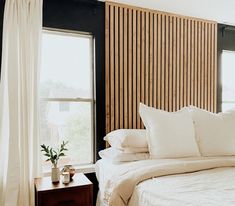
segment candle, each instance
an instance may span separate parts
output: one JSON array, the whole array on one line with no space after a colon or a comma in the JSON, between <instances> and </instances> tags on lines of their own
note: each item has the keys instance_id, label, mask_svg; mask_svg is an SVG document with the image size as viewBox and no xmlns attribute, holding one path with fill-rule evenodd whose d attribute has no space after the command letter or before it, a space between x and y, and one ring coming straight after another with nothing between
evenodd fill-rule
<instances>
[{"instance_id":1,"label":"candle","mask_svg":"<svg viewBox=\"0 0 235 206\"><path fill-rule=\"evenodd\" d=\"M70 181L70 176L69 172L64 172L62 173L63 177L63 182L64 184L68 184Z\"/></svg>"}]
</instances>

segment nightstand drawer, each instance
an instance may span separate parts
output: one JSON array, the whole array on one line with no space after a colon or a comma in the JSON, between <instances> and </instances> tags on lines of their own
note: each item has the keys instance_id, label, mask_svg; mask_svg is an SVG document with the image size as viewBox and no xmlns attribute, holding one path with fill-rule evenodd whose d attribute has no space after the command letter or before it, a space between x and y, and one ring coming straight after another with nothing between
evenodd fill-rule
<instances>
[{"instance_id":1,"label":"nightstand drawer","mask_svg":"<svg viewBox=\"0 0 235 206\"><path fill-rule=\"evenodd\" d=\"M42 194L41 195L41 205L44 206L92 206L92 195L91 186L90 188L86 187L78 187L80 188L72 189L57 191L53 191Z\"/></svg>"}]
</instances>

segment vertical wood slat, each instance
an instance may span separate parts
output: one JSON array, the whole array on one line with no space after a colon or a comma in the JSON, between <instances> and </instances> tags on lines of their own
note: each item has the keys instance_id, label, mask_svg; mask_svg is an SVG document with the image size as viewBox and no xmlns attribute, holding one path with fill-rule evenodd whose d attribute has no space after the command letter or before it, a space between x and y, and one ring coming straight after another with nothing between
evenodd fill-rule
<instances>
[{"instance_id":1,"label":"vertical wood slat","mask_svg":"<svg viewBox=\"0 0 235 206\"><path fill-rule=\"evenodd\" d=\"M195 51L194 55L195 61L194 67L195 65L194 70L194 83L195 81L194 90L194 100L193 104L196 105L198 104L198 97L197 99L198 95L198 23L199 22L195 21L195 40L194 38L195 46Z\"/></svg>"},{"instance_id":2,"label":"vertical wood slat","mask_svg":"<svg viewBox=\"0 0 235 206\"><path fill-rule=\"evenodd\" d=\"M205 38L204 37L205 46L204 50L205 52L204 54L205 58L205 62L204 66L205 64L204 75L204 108L208 110L209 109L208 106L208 98L207 100L208 92L208 83L207 85L208 81L208 40L207 35L208 37L208 32L207 27L208 29L207 23L205 23L205 30L204 34Z\"/></svg>"},{"instance_id":3,"label":"vertical wood slat","mask_svg":"<svg viewBox=\"0 0 235 206\"><path fill-rule=\"evenodd\" d=\"M205 76L204 74L206 66L204 65L205 63L205 49L204 51L205 45L205 34L204 36L205 27L204 22L202 22L201 33L201 61L201 86L200 84L201 90L201 94L200 92L201 99L200 106L201 108L205 108L204 105L205 101L204 103L204 95L205 91L204 89L205 83L204 85L205 81Z\"/></svg>"},{"instance_id":4,"label":"vertical wood slat","mask_svg":"<svg viewBox=\"0 0 235 206\"><path fill-rule=\"evenodd\" d=\"M157 14L154 14L153 27L154 27L153 30L153 48L154 46L153 51L153 80L154 84L153 89L153 107L157 108L157 31L158 33L157 27L158 23L157 25L158 18Z\"/></svg>"},{"instance_id":5,"label":"vertical wood slat","mask_svg":"<svg viewBox=\"0 0 235 206\"><path fill-rule=\"evenodd\" d=\"M119 15L119 9L118 7L114 7L114 44L114 83L115 81L114 86L114 99L115 105L114 103L115 112L114 110L115 118L115 127L113 128L118 129L119 127L119 118L120 120L119 113L119 107L120 103L119 94L120 89L119 78L119 49L118 44L119 40L118 36L119 30L119 23L118 19Z\"/></svg>"},{"instance_id":6,"label":"vertical wood slat","mask_svg":"<svg viewBox=\"0 0 235 206\"><path fill-rule=\"evenodd\" d=\"M177 97L176 99L177 95L177 47L178 41L177 26L177 22L178 22L176 17L173 17L173 32L172 30L173 34L173 63L172 67L173 71L173 78L172 76L173 80L172 79L173 83L173 87L172 89L173 95L172 93L173 97L173 104L172 111L176 111L177 109Z\"/></svg>"},{"instance_id":7,"label":"vertical wood slat","mask_svg":"<svg viewBox=\"0 0 235 206\"><path fill-rule=\"evenodd\" d=\"M148 105L149 105L149 12L145 12L145 99L144 103Z\"/></svg>"},{"instance_id":8,"label":"vertical wood slat","mask_svg":"<svg viewBox=\"0 0 235 206\"><path fill-rule=\"evenodd\" d=\"M180 88L180 92L179 97L180 103L179 107L183 105L184 105L184 94L183 96L184 88L183 89L184 81L184 25L183 27L184 23L184 21L181 17L180 22L180 39L181 37L180 42L180 82L179 86Z\"/></svg>"},{"instance_id":9,"label":"vertical wood slat","mask_svg":"<svg viewBox=\"0 0 235 206\"><path fill-rule=\"evenodd\" d=\"M106 61L105 65L106 77L105 98L106 96L106 133L118 128L143 128L139 113L139 103L141 102L160 109L164 109L170 111L175 111L184 106L191 105L195 105L213 112L216 112L217 84L217 24L213 22L156 11L128 6L114 3L106 2L105 31L105 35L106 51L105 55Z\"/></svg>"},{"instance_id":10,"label":"vertical wood slat","mask_svg":"<svg viewBox=\"0 0 235 206\"><path fill-rule=\"evenodd\" d=\"M176 28L177 38L176 42L177 40L177 54L178 54L176 58L177 58L176 71L177 69L176 74L176 85L177 89L176 96L176 109L177 111L180 107L180 56L181 58L180 53L180 39L181 41L180 36L180 18L177 17L177 26Z\"/></svg>"},{"instance_id":11,"label":"vertical wood slat","mask_svg":"<svg viewBox=\"0 0 235 206\"><path fill-rule=\"evenodd\" d=\"M120 75L120 88L119 92L120 98L120 128L123 128L124 126L124 110L123 103L124 85L123 76L124 72L123 67L123 39L123 8L120 8L119 19L119 53L119 59L120 65L119 63Z\"/></svg>"},{"instance_id":12,"label":"vertical wood slat","mask_svg":"<svg viewBox=\"0 0 235 206\"><path fill-rule=\"evenodd\" d=\"M141 11L141 102L144 103L145 101L145 72L146 74L145 69L145 12ZM141 128L144 128L143 123L141 123Z\"/></svg>"},{"instance_id":13,"label":"vertical wood slat","mask_svg":"<svg viewBox=\"0 0 235 206\"><path fill-rule=\"evenodd\" d=\"M169 96L168 103L168 109L171 113L172 112L172 108L174 103L173 102L173 96L172 98L173 89L172 84L173 86L173 81L172 77L173 73L172 68L173 70L172 61L173 47L173 41L172 37L173 39L172 26L173 22L172 21L172 17L170 16L168 17L169 25L169 47L168 45L169 52L168 50L169 56L169 61L168 65L169 75L168 73L169 79L168 77L169 81L169 85L168 92Z\"/></svg>"},{"instance_id":14,"label":"vertical wood slat","mask_svg":"<svg viewBox=\"0 0 235 206\"><path fill-rule=\"evenodd\" d=\"M161 66L161 40L162 42L161 35L161 23L162 15L160 14L158 14L158 19L157 23L158 27L158 33L156 34L157 36L157 63L158 61L157 70L158 70L157 73L157 108L161 108L161 98L162 100L161 95L161 68L160 70Z\"/></svg>"},{"instance_id":15,"label":"vertical wood slat","mask_svg":"<svg viewBox=\"0 0 235 206\"><path fill-rule=\"evenodd\" d=\"M124 44L124 52L123 50L124 56L124 86L123 91L124 89L124 128L128 128L128 96L127 92L128 80L128 70L127 53L128 53L127 48L127 39L128 29L127 22L128 24L127 17L127 12L128 14L127 8L124 8L124 18L123 16L124 22L124 34L123 38ZM106 69L107 71L107 68Z\"/></svg>"},{"instance_id":16,"label":"vertical wood slat","mask_svg":"<svg viewBox=\"0 0 235 206\"><path fill-rule=\"evenodd\" d=\"M195 59L194 61L195 53L195 29L194 31L195 27L195 22L196 21L192 20L191 29L192 32L191 33L192 37L191 35L191 61L190 60L191 66L191 73L190 71L191 75L190 79L191 81L191 87L190 94L191 96L190 103L194 103L194 99L195 83L195 76L194 78L195 72Z\"/></svg>"},{"instance_id":17,"label":"vertical wood slat","mask_svg":"<svg viewBox=\"0 0 235 206\"><path fill-rule=\"evenodd\" d=\"M133 30L133 21L132 23L133 17L133 13L132 15L133 10L129 8L128 11L128 127L133 127L132 123L133 117L133 83L132 85L133 77L133 50L132 46Z\"/></svg>"},{"instance_id":18,"label":"vertical wood slat","mask_svg":"<svg viewBox=\"0 0 235 206\"><path fill-rule=\"evenodd\" d=\"M162 24L161 31L161 89L162 87L161 92L161 109L165 109L165 83L166 85L165 80L166 80L165 77L165 51L166 47L165 42L166 44L165 37L165 29L166 19L166 15L164 15L166 14L162 15L161 24Z\"/></svg>"},{"instance_id":19,"label":"vertical wood slat","mask_svg":"<svg viewBox=\"0 0 235 206\"><path fill-rule=\"evenodd\" d=\"M197 77L198 85L197 100L197 104L195 105L201 106L201 23L203 22L198 22L198 43L197 41L198 47L198 70Z\"/></svg>"},{"instance_id":20,"label":"vertical wood slat","mask_svg":"<svg viewBox=\"0 0 235 206\"><path fill-rule=\"evenodd\" d=\"M136 57L137 53L136 47L137 49L136 42L136 37L137 33L136 28L137 27L136 22L136 10L133 10L133 48L132 46L133 50L133 128L137 128L137 118L138 114L137 109L137 90L136 86L137 76L136 77L137 73L135 72L137 72L136 65L137 61Z\"/></svg>"},{"instance_id":21,"label":"vertical wood slat","mask_svg":"<svg viewBox=\"0 0 235 206\"><path fill-rule=\"evenodd\" d=\"M141 35L140 37L141 31L141 21L140 23L141 12L139 11L137 11L137 114L138 114L139 109L139 105L138 103L142 101L140 101L141 99L141 76L140 78L141 72L141 67L140 69L141 63ZM139 115L137 115L137 123L137 128L141 128L141 120Z\"/></svg>"},{"instance_id":22,"label":"vertical wood slat","mask_svg":"<svg viewBox=\"0 0 235 206\"><path fill-rule=\"evenodd\" d=\"M188 27L187 34L187 78L186 76L187 80L187 88L186 101L186 105L190 105L191 99L191 86L192 82L190 81L192 81L191 76L192 71L190 70L192 70L191 65L191 47L192 49L191 40L191 20L188 20L187 23Z\"/></svg>"},{"instance_id":23,"label":"vertical wood slat","mask_svg":"<svg viewBox=\"0 0 235 206\"><path fill-rule=\"evenodd\" d=\"M165 40L164 44L165 48L165 57L164 61L165 69L165 75L164 79L165 83L163 84L165 84L164 99L165 104L164 105L164 110L168 110L169 109L168 106L169 92L168 94L169 86L169 70L168 72L169 66L169 40L168 42L169 38L168 39L169 31L169 25L168 16L166 15L164 20L165 26L165 35L164 33L165 37L164 36Z\"/></svg>"},{"instance_id":24,"label":"vertical wood slat","mask_svg":"<svg viewBox=\"0 0 235 206\"><path fill-rule=\"evenodd\" d=\"M184 72L183 79L183 106L186 106L187 104L187 78L188 70L187 65L188 57L187 42L188 44L187 40L188 36L187 35L188 28L187 19L182 20L184 21L183 27L184 31L184 41L183 45L184 43L183 58L184 58L183 63L183 74Z\"/></svg>"},{"instance_id":25,"label":"vertical wood slat","mask_svg":"<svg viewBox=\"0 0 235 206\"><path fill-rule=\"evenodd\" d=\"M149 106L153 107L153 87L154 89L153 85L154 81L153 83L153 13L150 13L149 18L149 92L150 90L149 99Z\"/></svg>"}]
</instances>

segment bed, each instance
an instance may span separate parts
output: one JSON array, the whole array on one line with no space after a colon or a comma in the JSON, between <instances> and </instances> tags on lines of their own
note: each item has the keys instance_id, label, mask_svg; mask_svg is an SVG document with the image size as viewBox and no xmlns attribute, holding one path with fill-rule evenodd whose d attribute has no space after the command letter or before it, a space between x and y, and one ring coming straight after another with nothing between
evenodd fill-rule
<instances>
[{"instance_id":1,"label":"bed","mask_svg":"<svg viewBox=\"0 0 235 206\"><path fill-rule=\"evenodd\" d=\"M231 206L235 205L235 109L221 113L215 114L194 106L183 107L182 109L175 112L169 112L150 107L141 103L139 107L139 112L146 129L123 129L115 130L107 134L104 140L109 143L112 147L99 152L99 154L102 159L96 163L96 172L99 183L100 192L97 205L106 206L152 206L187 206L213 205Z\"/></svg>"},{"instance_id":2,"label":"bed","mask_svg":"<svg viewBox=\"0 0 235 206\"><path fill-rule=\"evenodd\" d=\"M117 206L127 205L132 206L162 206L175 205L180 206L191 205L195 206L204 205L217 205L230 206L235 205L235 156L229 157L210 157L171 159L164 159L144 160L124 163L116 164L104 159L99 160L96 164L96 172L99 183L99 193L97 201L98 206L108 205Z\"/></svg>"}]
</instances>

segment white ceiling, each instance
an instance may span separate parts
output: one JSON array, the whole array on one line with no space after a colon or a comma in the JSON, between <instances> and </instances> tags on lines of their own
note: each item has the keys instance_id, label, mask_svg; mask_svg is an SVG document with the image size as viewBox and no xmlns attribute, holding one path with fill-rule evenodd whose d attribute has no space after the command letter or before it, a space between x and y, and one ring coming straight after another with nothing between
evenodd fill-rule
<instances>
[{"instance_id":1,"label":"white ceiling","mask_svg":"<svg viewBox=\"0 0 235 206\"><path fill-rule=\"evenodd\" d=\"M219 23L223 23L231 25L235 25L235 0L108 0L110 1L128 4L131 5L164 11L170 12L172 13L195 17L211 20L217 21Z\"/></svg>"}]
</instances>

